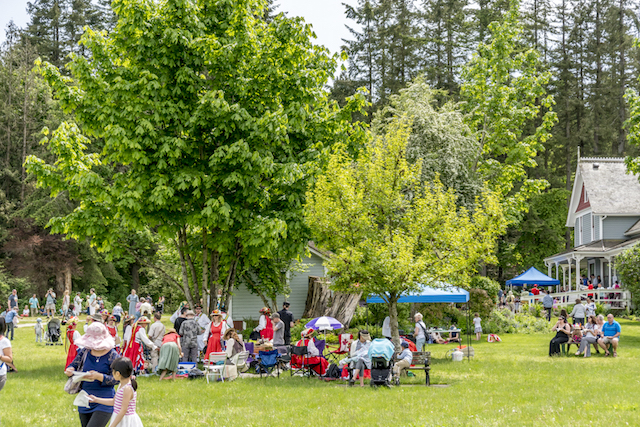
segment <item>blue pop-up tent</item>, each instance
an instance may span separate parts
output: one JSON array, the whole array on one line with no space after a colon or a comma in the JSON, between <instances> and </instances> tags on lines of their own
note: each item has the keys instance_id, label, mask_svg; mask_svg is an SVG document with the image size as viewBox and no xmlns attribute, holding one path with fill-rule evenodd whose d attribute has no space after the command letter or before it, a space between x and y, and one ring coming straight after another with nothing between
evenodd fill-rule
<instances>
[{"instance_id":1,"label":"blue pop-up tent","mask_svg":"<svg viewBox=\"0 0 640 427\"><path fill-rule=\"evenodd\" d=\"M469 292L465 290L452 285L443 283L443 288L435 288L427 286L423 287L419 295L406 295L402 296L398 299L398 303L468 303L469 299ZM467 344L470 348L470 321L469 304L467 304ZM386 301L379 296L373 296L366 299L367 304L372 303L385 303ZM469 360L469 353L467 353L468 358Z\"/></svg>"},{"instance_id":2,"label":"blue pop-up tent","mask_svg":"<svg viewBox=\"0 0 640 427\"><path fill-rule=\"evenodd\" d=\"M425 286L419 295L411 295L401 296L398 301L398 303L464 303L469 301L469 292L464 290L450 285L441 289ZM384 299L378 296L372 296L365 301L368 303L385 303Z\"/></svg>"},{"instance_id":3,"label":"blue pop-up tent","mask_svg":"<svg viewBox=\"0 0 640 427\"><path fill-rule=\"evenodd\" d=\"M554 279L541 272L534 267L531 267L530 269L518 276L506 282L506 286L517 286L530 285L532 286L536 284L539 286L548 286L559 285L559 279Z\"/></svg>"}]
</instances>

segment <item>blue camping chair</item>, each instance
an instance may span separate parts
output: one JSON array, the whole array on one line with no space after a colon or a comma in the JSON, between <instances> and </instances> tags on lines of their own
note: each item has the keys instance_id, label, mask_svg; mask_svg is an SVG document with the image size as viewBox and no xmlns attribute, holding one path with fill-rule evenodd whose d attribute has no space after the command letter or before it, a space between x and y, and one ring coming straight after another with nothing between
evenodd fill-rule
<instances>
[{"instance_id":1,"label":"blue camping chair","mask_svg":"<svg viewBox=\"0 0 640 427\"><path fill-rule=\"evenodd\" d=\"M277 349L266 352L259 351L257 362L258 362L257 368L259 371L261 379L263 373L270 375L273 371L275 369L279 378L279 368L278 357L279 353Z\"/></svg>"}]
</instances>

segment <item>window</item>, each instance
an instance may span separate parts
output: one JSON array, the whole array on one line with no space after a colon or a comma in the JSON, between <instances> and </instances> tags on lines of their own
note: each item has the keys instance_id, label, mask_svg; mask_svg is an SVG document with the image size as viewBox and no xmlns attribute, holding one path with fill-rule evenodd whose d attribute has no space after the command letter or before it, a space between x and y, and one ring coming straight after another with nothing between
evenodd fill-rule
<instances>
[{"instance_id":1,"label":"window","mask_svg":"<svg viewBox=\"0 0 640 427\"><path fill-rule=\"evenodd\" d=\"M579 229L577 242L578 246L582 245L583 227L583 216L580 216L578 220L579 224Z\"/></svg>"},{"instance_id":2,"label":"window","mask_svg":"<svg viewBox=\"0 0 640 427\"><path fill-rule=\"evenodd\" d=\"M591 216L591 241L595 241L596 240L595 229L595 222L596 218L592 215Z\"/></svg>"},{"instance_id":3,"label":"window","mask_svg":"<svg viewBox=\"0 0 640 427\"><path fill-rule=\"evenodd\" d=\"M589 202L588 194L585 188L584 191L584 202L587 203Z\"/></svg>"}]
</instances>

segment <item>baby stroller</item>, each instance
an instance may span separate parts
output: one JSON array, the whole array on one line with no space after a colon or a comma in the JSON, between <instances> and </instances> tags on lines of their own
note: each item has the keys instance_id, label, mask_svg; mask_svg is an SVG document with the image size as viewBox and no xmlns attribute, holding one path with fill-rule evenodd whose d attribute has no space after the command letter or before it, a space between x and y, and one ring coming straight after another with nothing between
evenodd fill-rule
<instances>
[{"instance_id":1,"label":"baby stroller","mask_svg":"<svg viewBox=\"0 0 640 427\"><path fill-rule=\"evenodd\" d=\"M388 387L391 385L393 368L394 362L393 362L395 350L393 343L387 339L374 339L370 345L368 354L371 360L371 378L370 385L373 387L383 385ZM396 386L399 381L395 380Z\"/></svg>"},{"instance_id":2,"label":"baby stroller","mask_svg":"<svg viewBox=\"0 0 640 427\"><path fill-rule=\"evenodd\" d=\"M58 318L53 318L47 323L46 340L46 345L62 345L62 342L60 342L61 332L61 322Z\"/></svg>"}]
</instances>

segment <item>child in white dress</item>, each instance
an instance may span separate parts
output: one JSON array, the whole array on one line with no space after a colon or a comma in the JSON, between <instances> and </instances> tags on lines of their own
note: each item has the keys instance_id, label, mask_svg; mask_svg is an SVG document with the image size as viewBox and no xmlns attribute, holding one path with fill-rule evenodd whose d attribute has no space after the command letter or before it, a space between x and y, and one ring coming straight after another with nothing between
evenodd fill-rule
<instances>
[{"instance_id":1,"label":"child in white dress","mask_svg":"<svg viewBox=\"0 0 640 427\"><path fill-rule=\"evenodd\" d=\"M475 340L479 341L481 339L482 333L481 319L478 313L476 313L475 312L473 321L474 325L474 331L476 336Z\"/></svg>"},{"instance_id":2,"label":"child in white dress","mask_svg":"<svg viewBox=\"0 0 640 427\"><path fill-rule=\"evenodd\" d=\"M42 324L42 320L41 318L37 318L37 322L35 326L34 327L36 338L36 343L38 342L42 342L42 337L44 329Z\"/></svg>"},{"instance_id":3,"label":"child in white dress","mask_svg":"<svg viewBox=\"0 0 640 427\"><path fill-rule=\"evenodd\" d=\"M137 391L137 383L133 377L133 365L131 360L126 357L120 357L113 362L111 366L114 378L121 383L120 384L113 399L98 398L90 394L88 401L110 406L114 406L114 411L109 426L112 427L143 427L141 420L136 411Z\"/></svg>"}]
</instances>

